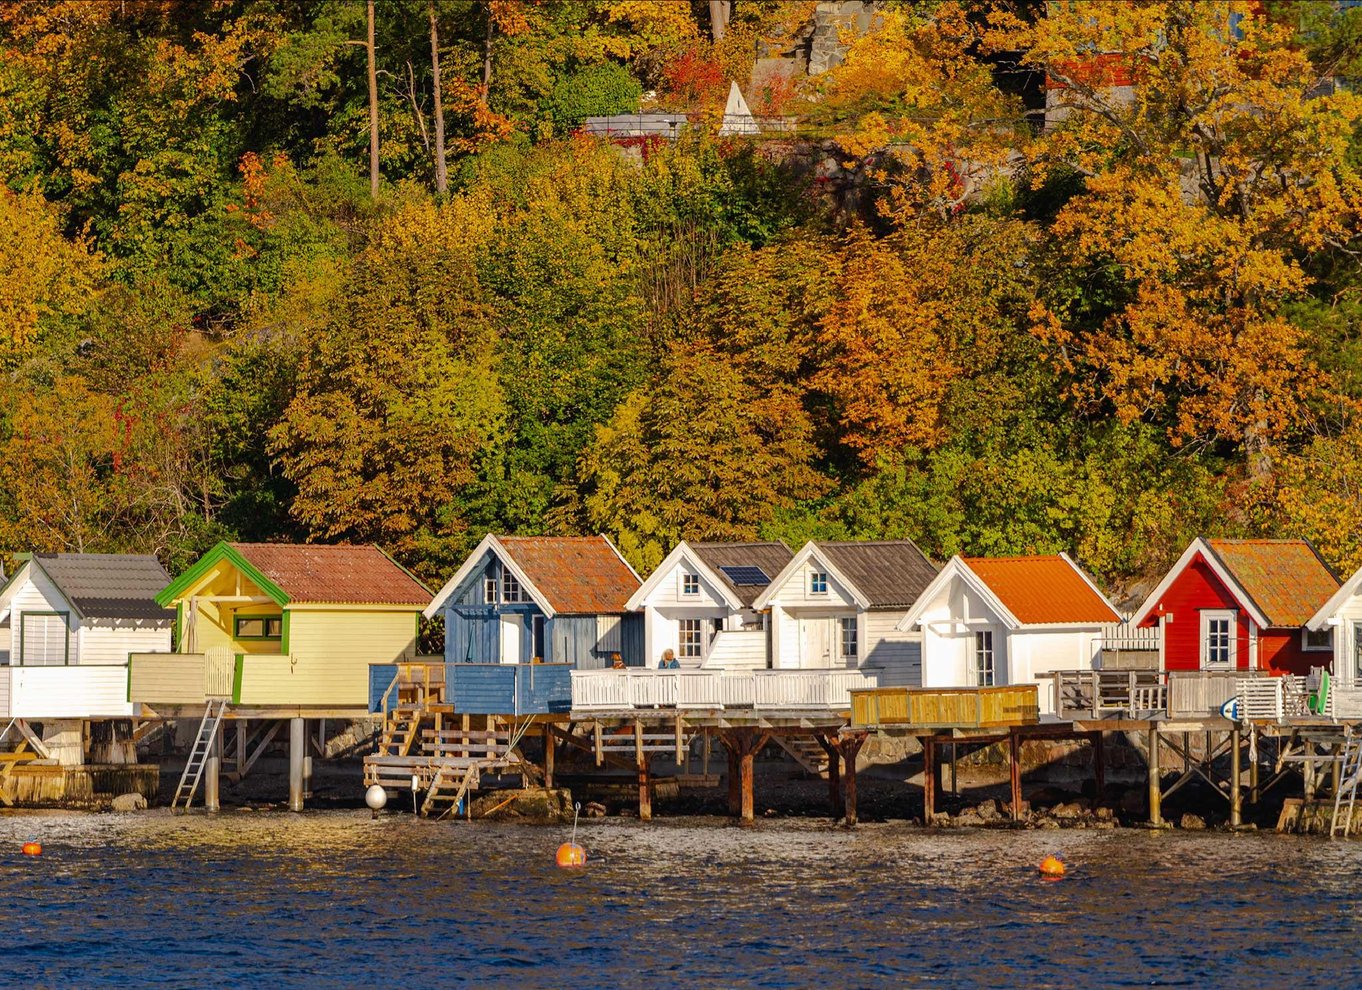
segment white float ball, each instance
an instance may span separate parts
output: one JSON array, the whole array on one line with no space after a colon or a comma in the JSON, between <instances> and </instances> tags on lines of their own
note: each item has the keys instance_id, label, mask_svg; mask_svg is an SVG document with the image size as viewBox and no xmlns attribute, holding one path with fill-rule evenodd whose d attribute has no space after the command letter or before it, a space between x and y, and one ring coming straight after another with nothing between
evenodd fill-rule
<instances>
[{"instance_id":1,"label":"white float ball","mask_svg":"<svg viewBox=\"0 0 1362 990\"><path fill-rule=\"evenodd\" d=\"M381 785L373 784L367 790L365 796L365 803L371 810L378 811L385 807L387 800L386 790Z\"/></svg>"}]
</instances>

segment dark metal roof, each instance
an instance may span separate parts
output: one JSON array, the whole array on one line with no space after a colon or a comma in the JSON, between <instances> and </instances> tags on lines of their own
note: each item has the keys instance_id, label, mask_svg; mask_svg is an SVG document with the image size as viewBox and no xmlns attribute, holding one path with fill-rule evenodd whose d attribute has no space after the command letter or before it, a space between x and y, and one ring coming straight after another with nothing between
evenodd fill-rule
<instances>
[{"instance_id":1,"label":"dark metal roof","mask_svg":"<svg viewBox=\"0 0 1362 990\"><path fill-rule=\"evenodd\" d=\"M751 606L767 585L738 584L722 569L728 567L759 568L772 579L781 572L793 557L793 553L784 542L734 542L688 543L689 547L703 563L713 570L744 606Z\"/></svg>"},{"instance_id":2,"label":"dark metal roof","mask_svg":"<svg viewBox=\"0 0 1362 990\"><path fill-rule=\"evenodd\" d=\"M156 558L150 555L35 553L31 559L52 581L61 593L82 616L92 618L170 620L175 613L158 605L154 596L169 584L169 577Z\"/></svg>"},{"instance_id":3,"label":"dark metal roof","mask_svg":"<svg viewBox=\"0 0 1362 990\"><path fill-rule=\"evenodd\" d=\"M867 598L870 608L906 608L912 605L938 573L937 567L927 559L911 540L878 541L816 542L817 549Z\"/></svg>"}]
</instances>

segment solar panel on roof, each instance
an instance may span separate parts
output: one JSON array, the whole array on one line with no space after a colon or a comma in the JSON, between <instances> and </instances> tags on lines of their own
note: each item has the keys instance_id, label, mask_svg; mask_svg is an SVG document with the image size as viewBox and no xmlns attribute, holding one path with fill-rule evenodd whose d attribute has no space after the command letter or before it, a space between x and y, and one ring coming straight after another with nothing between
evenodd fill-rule
<instances>
[{"instance_id":1,"label":"solar panel on roof","mask_svg":"<svg viewBox=\"0 0 1362 990\"><path fill-rule=\"evenodd\" d=\"M771 580L761 567L753 566L743 566L729 565L718 568L730 579L734 585L745 586L767 585Z\"/></svg>"}]
</instances>

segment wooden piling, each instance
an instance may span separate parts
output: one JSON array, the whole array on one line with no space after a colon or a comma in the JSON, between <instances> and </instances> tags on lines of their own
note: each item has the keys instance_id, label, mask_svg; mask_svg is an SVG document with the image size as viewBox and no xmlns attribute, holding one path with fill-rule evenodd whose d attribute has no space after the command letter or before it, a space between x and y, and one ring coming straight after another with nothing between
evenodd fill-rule
<instances>
[{"instance_id":1,"label":"wooden piling","mask_svg":"<svg viewBox=\"0 0 1362 990\"><path fill-rule=\"evenodd\" d=\"M304 805L304 770L303 763L306 747L306 719L298 717L290 718L289 775L289 811L302 812Z\"/></svg>"},{"instance_id":2,"label":"wooden piling","mask_svg":"<svg viewBox=\"0 0 1362 990\"><path fill-rule=\"evenodd\" d=\"M644 745L643 734L643 723L639 720L635 720L633 726L636 762L638 777L638 789L639 817L641 821L650 821L652 817L649 757Z\"/></svg>"},{"instance_id":3,"label":"wooden piling","mask_svg":"<svg viewBox=\"0 0 1362 990\"><path fill-rule=\"evenodd\" d=\"M1242 771L1241 748L1242 739L1240 730L1237 726L1231 729L1230 772L1230 826L1235 829L1242 825Z\"/></svg>"},{"instance_id":4,"label":"wooden piling","mask_svg":"<svg viewBox=\"0 0 1362 990\"><path fill-rule=\"evenodd\" d=\"M1106 776L1104 734L1102 731L1094 731L1089 737L1092 748L1094 780L1094 806L1101 805L1105 799Z\"/></svg>"},{"instance_id":5,"label":"wooden piling","mask_svg":"<svg viewBox=\"0 0 1362 990\"><path fill-rule=\"evenodd\" d=\"M933 737L924 737L922 741L923 755L923 798L924 811L923 825L930 825L935 814L935 743Z\"/></svg>"},{"instance_id":6,"label":"wooden piling","mask_svg":"<svg viewBox=\"0 0 1362 990\"><path fill-rule=\"evenodd\" d=\"M744 822L754 822L754 762L755 752L745 746L740 755L741 806L739 818Z\"/></svg>"},{"instance_id":7,"label":"wooden piling","mask_svg":"<svg viewBox=\"0 0 1362 990\"><path fill-rule=\"evenodd\" d=\"M1015 730L1009 733L1009 760L1011 795L1011 817L1013 821L1019 821L1021 817L1021 807L1022 795L1020 769L1020 742L1018 734Z\"/></svg>"},{"instance_id":8,"label":"wooden piling","mask_svg":"<svg viewBox=\"0 0 1362 990\"><path fill-rule=\"evenodd\" d=\"M835 823L845 815L845 807L842 796L841 777L841 753L837 745L825 733L816 733L815 738L824 751L828 761L829 810L831 818Z\"/></svg>"},{"instance_id":9,"label":"wooden piling","mask_svg":"<svg viewBox=\"0 0 1362 990\"><path fill-rule=\"evenodd\" d=\"M1159 765L1159 747L1160 743L1157 727L1151 727L1147 732L1148 794L1149 822L1156 826L1162 824L1161 809L1161 785Z\"/></svg>"},{"instance_id":10,"label":"wooden piling","mask_svg":"<svg viewBox=\"0 0 1362 990\"><path fill-rule=\"evenodd\" d=\"M1250 724L1248 728L1249 738L1249 802L1255 805L1259 802L1260 792L1258 746L1261 742L1256 728Z\"/></svg>"},{"instance_id":11,"label":"wooden piling","mask_svg":"<svg viewBox=\"0 0 1362 990\"><path fill-rule=\"evenodd\" d=\"M839 736L838 743L844 768L845 785L844 790L843 813L845 822L849 826L855 826L858 820L857 801L857 759L867 737L866 733L860 732Z\"/></svg>"},{"instance_id":12,"label":"wooden piling","mask_svg":"<svg viewBox=\"0 0 1362 990\"><path fill-rule=\"evenodd\" d=\"M737 818L741 813L741 797L740 766L736 746L728 744L728 740L721 738L724 742L727 756L727 776L728 808L730 816Z\"/></svg>"},{"instance_id":13,"label":"wooden piling","mask_svg":"<svg viewBox=\"0 0 1362 990\"><path fill-rule=\"evenodd\" d=\"M544 766L544 785L546 789L552 789L554 785L555 759L555 739L552 725L547 723L543 726Z\"/></svg>"},{"instance_id":14,"label":"wooden piling","mask_svg":"<svg viewBox=\"0 0 1362 990\"><path fill-rule=\"evenodd\" d=\"M203 769L204 779L204 806L206 811L217 813L220 809L220 773L223 750L223 738L224 728L220 723L210 742L208 755Z\"/></svg>"}]
</instances>

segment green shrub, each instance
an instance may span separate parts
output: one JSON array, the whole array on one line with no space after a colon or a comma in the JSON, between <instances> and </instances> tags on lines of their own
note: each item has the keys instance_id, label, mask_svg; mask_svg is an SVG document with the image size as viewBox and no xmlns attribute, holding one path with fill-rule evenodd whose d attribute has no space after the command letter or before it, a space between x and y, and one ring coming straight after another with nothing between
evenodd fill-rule
<instances>
[{"instance_id":1,"label":"green shrub","mask_svg":"<svg viewBox=\"0 0 1362 990\"><path fill-rule=\"evenodd\" d=\"M637 111L642 93L641 85L626 68L615 63L605 63L580 70L558 80L548 101L547 109L557 134L565 134L580 127L588 116L603 116Z\"/></svg>"}]
</instances>

